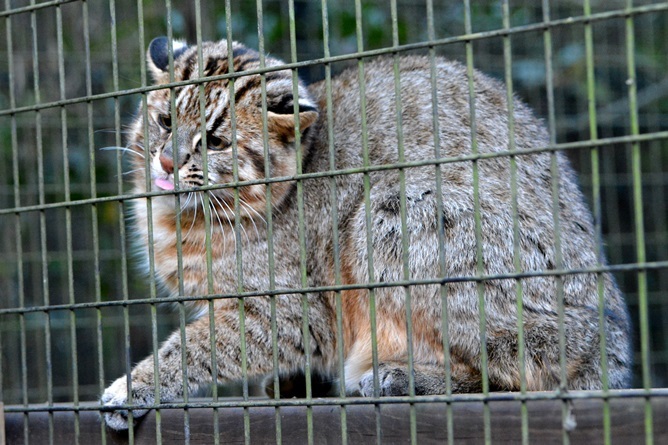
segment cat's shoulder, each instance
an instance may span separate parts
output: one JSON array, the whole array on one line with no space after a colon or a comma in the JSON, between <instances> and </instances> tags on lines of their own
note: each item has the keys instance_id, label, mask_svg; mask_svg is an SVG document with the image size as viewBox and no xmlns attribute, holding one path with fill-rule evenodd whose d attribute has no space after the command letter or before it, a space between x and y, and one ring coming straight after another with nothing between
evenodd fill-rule
<instances>
[{"instance_id":1,"label":"cat's shoulder","mask_svg":"<svg viewBox=\"0 0 668 445\"><path fill-rule=\"evenodd\" d=\"M465 63L440 56L416 55L404 55L395 57L391 55L386 55L375 58L364 59L362 63L352 64L339 73L332 76L332 89L334 96L354 93L359 95L361 72L364 77L364 88L368 91L376 90L381 93L392 93L397 79L399 79L403 88L417 88L431 91L432 83L436 84L439 90L457 96L468 97L469 72ZM505 97L505 86L501 81L475 68L471 71L476 94L497 96L502 102ZM324 79L309 86L309 90L316 97L324 97L327 85Z\"/></svg>"}]
</instances>

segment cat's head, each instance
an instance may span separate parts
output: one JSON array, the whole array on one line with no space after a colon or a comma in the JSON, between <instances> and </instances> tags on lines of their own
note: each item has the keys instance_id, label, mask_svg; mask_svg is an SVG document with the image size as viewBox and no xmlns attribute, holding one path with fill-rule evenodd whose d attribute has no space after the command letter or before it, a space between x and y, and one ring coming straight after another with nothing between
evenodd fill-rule
<instances>
[{"instance_id":1,"label":"cat's head","mask_svg":"<svg viewBox=\"0 0 668 445\"><path fill-rule=\"evenodd\" d=\"M292 70L268 71L264 76L264 96L261 74L244 75L231 80L226 78L153 91L147 94L147 110L148 122L144 122L144 112L140 111L132 129L130 147L149 157L150 172L143 171L144 162L138 160L133 181L138 189L144 189L148 175L152 190L169 190L173 189L174 171L178 171L179 188L193 188L211 185L233 183L236 169L239 182L264 180L267 167L271 178L292 176L297 172L296 124L302 134L315 122L318 116L316 105L301 81L297 87L298 114L295 116L295 102ZM147 63L156 85L228 74L230 59L235 73L261 69L259 53L235 42L232 46L231 59L227 42L204 42L201 46L201 65L197 47L178 41L172 43L173 65L173 78L170 73L168 39L163 37L152 40L147 53ZM254 184L238 188L242 204L242 214L250 216L256 212L244 210L249 206L256 211L263 212L266 205L266 184ZM211 190L212 200L219 203L224 212L234 208L234 188ZM291 188L291 182L276 182L271 185L271 199L273 206L279 204ZM268 56L265 60L265 67L281 66L282 62ZM206 141L202 140L202 107L205 111ZM302 139L300 146L303 157L309 145ZM205 156L208 169L208 179L205 175L204 160ZM266 103L266 121L263 117L263 103ZM184 205L197 206L197 199ZM236 158L232 146L236 145Z\"/></svg>"}]
</instances>

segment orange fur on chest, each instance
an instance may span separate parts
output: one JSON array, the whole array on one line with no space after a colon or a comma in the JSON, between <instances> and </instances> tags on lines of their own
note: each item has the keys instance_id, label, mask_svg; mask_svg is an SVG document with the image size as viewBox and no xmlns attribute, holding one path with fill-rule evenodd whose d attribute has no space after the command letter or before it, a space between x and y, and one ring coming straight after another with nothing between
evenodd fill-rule
<instances>
[{"instance_id":1,"label":"orange fur on chest","mask_svg":"<svg viewBox=\"0 0 668 445\"><path fill-rule=\"evenodd\" d=\"M181 285L187 294L203 295L208 293L208 277L206 255L210 247L213 259L222 255L221 242L222 235L214 233L210 238L210 242L207 247L204 219L199 217L194 219L184 212L181 222L181 244L177 244L176 218L169 214L154 214L154 255L156 267L168 288L173 292L178 292ZM182 276L182 283L179 283L179 276ZM214 282L214 292L216 287Z\"/></svg>"}]
</instances>

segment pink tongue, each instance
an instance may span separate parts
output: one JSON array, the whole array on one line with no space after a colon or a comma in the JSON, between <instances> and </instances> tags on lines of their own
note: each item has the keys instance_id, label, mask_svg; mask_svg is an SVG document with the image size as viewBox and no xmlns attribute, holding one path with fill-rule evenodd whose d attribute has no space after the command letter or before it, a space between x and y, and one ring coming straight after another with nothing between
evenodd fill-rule
<instances>
[{"instance_id":1,"label":"pink tongue","mask_svg":"<svg viewBox=\"0 0 668 445\"><path fill-rule=\"evenodd\" d=\"M159 178L155 180L155 185L160 188L164 190L174 190L174 185L173 181L166 179Z\"/></svg>"}]
</instances>

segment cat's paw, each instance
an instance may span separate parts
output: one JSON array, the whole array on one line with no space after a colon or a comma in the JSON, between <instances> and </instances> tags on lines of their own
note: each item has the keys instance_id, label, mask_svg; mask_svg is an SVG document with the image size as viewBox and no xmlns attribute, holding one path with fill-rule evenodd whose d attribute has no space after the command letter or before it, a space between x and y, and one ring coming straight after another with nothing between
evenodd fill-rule
<instances>
[{"instance_id":1,"label":"cat's paw","mask_svg":"<svg viewBox=\"0 0 668 445\"><path fill-rule=\"evenodd\" d=\"M408 395L409 383L409 377L406 368L383 364L380 364L378 368L379 396L399 396ZM373 370L370 370L361 377L359 385L359 390L361 395L367 397L374 396L374 381Z\"/></svg>"},{"instance_id":2,"label":"cat's paw","mask_svg":"<svg viewBox=\"0 0 668 445\"><path fill-rule=\"evenodd\" d=\"M127 382L127 378L124 376L113 382L105 391L100 400L101 404L105 406L115 406L128 404ZM104 419L109 428L116 430L127 430L129 427L128 423L129 419L129 410L120 408L113 411L104 412ZM152 387L137 382L133 382L132 387L132 404L137 405L152 405L154 402L154 393ZM141 408L132 410L132 416L135 421L146 414L150 410Z\"/></svg>"}]
</instances>

